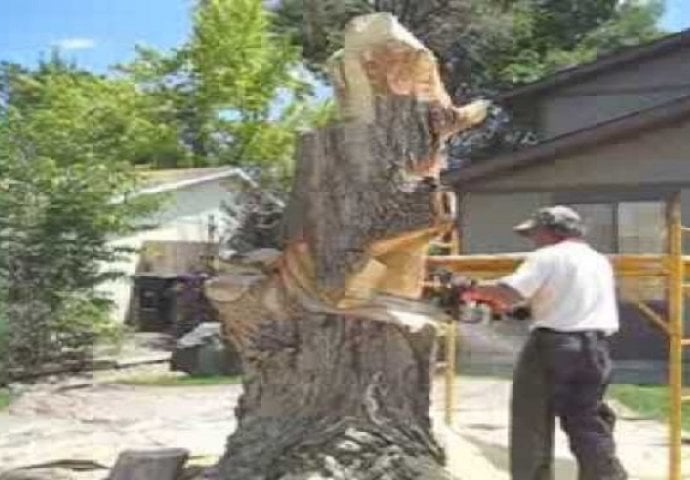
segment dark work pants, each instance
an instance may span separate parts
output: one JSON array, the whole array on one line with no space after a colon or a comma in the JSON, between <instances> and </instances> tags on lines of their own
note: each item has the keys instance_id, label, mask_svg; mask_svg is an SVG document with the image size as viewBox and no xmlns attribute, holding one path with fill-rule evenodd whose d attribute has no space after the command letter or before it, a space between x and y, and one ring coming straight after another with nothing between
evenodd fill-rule
<instances>
[{"instance_id":1,"label":"dark work pants","mask_svg":"<svg viewBox=\"0 0 690 480\"><path fill-rule=\"evenodd\" d=\"M615 415L602 400L610 378L611 364L607 340L597 332L562 333L539 329L533 331L522 351L515 370L511 410L511 468L512 480L554 480L553 462L555 418L559 417L561 426L569 440L571 449L578 462L579 480L620 480L628 478L616 456L613 431Z\"/></svg>"}]
</instances>

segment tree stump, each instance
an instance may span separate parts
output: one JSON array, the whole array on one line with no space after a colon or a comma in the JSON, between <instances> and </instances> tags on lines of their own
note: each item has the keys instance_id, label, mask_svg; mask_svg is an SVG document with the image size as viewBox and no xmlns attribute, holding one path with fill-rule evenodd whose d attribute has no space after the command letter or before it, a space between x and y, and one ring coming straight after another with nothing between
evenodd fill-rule
<instances>
[{"instance_id":1,"label":"tree stump","mask_svg":"<svg viewBox=\"0 0 690 480\"><path fill-rule=\"evenodd\" d=\"M207 285L207 294L219 311L227 338L236 345L244 361L244 393L236 410L238 428L228 439L225 454L217 466L222 480L291 480L344 479L434 480L451 478L444 468L444 453L432 436L429 413L434 353L440 312L418 301L421 293L426 251L431 240L453 228L455 215L452 193L440 191L436 183L444 159L442 147L447 136L483 120L487 105L480 101L461 108L454 107L442 87L434 56L388 14L374 14L356 18L346 29L344 49L333 58L331 66L341 117L332 125L303 135L299 144L295 179L284 219L282 255L255 268L234 265Z\"/></svg>"}]
</instances>

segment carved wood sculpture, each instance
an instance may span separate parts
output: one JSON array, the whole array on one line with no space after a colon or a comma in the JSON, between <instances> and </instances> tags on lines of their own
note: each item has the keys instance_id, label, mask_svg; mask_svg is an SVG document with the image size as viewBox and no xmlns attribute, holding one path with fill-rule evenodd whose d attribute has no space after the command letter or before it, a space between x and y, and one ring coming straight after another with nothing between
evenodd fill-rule
<instances>
[{"instance_id":1,"label":"carved wood sculpture","mask_svg":"<svg viewBox=\"0 0 690 480\"><path fill-rule=\"evenodd\" d=\"M441 84L434 56L389 14L373 14L355 18L346 29L344 49L334 57L330 65L341 117L332 125L303 135L299 143L295 180L284 219L284 247L280 255L257 255L262 269L235 271L219 277L207 285L207 293L221 313L227 335L241 351L245 369L244 394L236 411L239 428L228 439L225 454L218 466L221 479L410 479L450 479L443 467L444 454L432 436L429 416L431 376L438 312L417 301L421 293L425 253L430 241L454 226L454 209L450 194L436 191L426 177L437 179L443 161L442 144L448 135L482 121L488 105L480 101L461 108L453 107Z\"/></svg>"}]
</instances>

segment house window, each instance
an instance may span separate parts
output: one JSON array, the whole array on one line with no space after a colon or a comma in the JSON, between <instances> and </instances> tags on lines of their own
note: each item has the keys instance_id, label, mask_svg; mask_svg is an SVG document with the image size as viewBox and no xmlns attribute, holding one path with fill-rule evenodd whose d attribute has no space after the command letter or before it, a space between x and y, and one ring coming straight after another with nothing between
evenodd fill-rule
<instances>
[{"instance_id":1,"label":"house window","mask_svg":"<svg viewBox=\"0 0 690 480\"><path fill-rule=\"evenodd\" d=\"M665 249L665 203L661 201L644 201L642 202L619 202L570 204L583 216L587 229L587 238L593 246L603 253L625 253L629 254L644 253L663 253Z\"/></svg>"},{"instance_id":2,"label":"house window","mask_svg":"<svg viewBox=\"0 0 690 480\"><path fill-rule=\"evenodd\" d=\"M583 217L587 230L587 238L591 245L599 251L603 253L614 253L616 250L616 204L596 204L574 204L570 205Z\"/></svg>"},{"instance_id":3,"label":"house window","mask_svg":"<svg viewBox=\"0 0 690 480\"><path fill-rule=\"evenodd\" d=\"M638 254L664 253L666 246L665 201L628 201L622 202L571 204L583 217L588 230L587 238L594 247L603 253ZM653 278L641 279L619 279L618 283L622 291L637 298L648 301L658 301L664 298L664 283L661 279Z\"/></svg>"},{"instance_id":4,"label":"house window","mask_svg":"<svg viewBox=\"0 0 690 480\"><path fill-rule=\"evenodd\" d=\"M665 206L663 202L632 202L628 203L619 203L618 208L618 253L663 253L665 249L665 233L666 229L665 212Z\"/></svg>"}]
</instances>

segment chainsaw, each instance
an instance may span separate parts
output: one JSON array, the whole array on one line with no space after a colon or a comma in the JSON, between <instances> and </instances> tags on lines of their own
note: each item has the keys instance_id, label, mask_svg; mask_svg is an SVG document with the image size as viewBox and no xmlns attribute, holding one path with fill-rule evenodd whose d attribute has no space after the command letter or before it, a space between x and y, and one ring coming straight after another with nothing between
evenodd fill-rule
<instances>
[{"instance_id":1,"label":"chainsaw","mask_svg":"<svg viewBox=\"0 0 690 480\"><path fill-rule=\"evenodd\" d=\"M489 321L500 321L506 318L510 318L521 321L529 318L531 314L529 309L526 305L512 306L493 298L483 295L473 287L477 286L477 281L472 279L444 271L435 275L437 282L440 286L439 305L443 310L458 322L469 323L482 323L487 315L483 312L488 313Z\"/></svg>"}]
</instances>

